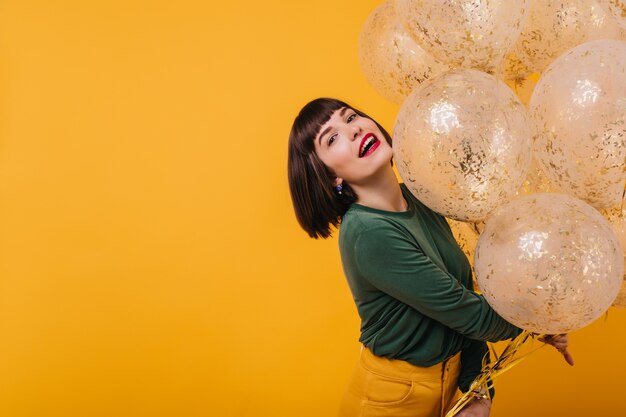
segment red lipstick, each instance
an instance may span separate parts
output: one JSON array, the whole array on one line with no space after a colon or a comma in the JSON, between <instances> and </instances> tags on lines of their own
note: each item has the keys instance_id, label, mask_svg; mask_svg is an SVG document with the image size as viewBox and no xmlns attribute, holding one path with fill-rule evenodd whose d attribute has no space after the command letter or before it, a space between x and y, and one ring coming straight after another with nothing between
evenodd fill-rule
<instances>
[{"instance_id":1,"label":"red lipstick","mask_svg":"<svg viewBox=\"0 0 626 417\"><path fill-rule=\"evenodd\" d=\"M360 143L359 150L359 158L364 157L369 155L375 151L380 144L380 141L371 133L367 133L362 139Z\"/></svg>"}]
</instances>

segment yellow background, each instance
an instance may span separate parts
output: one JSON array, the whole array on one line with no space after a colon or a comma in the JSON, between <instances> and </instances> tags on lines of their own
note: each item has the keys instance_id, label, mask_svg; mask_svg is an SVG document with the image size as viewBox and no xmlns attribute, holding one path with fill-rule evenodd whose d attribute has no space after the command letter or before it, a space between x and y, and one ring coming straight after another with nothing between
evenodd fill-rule
<instances>
[{"instance_id":1,"label":"yellow background","mask_svg":"<svg viewBox=\"0 0 626 417\"><path fill-rule=\"evenodd\" d=\"M308 239L293 217L286 179L287 138L291 122L302 104L317 96L336 96L366 110L391 131L398 107L378 96L362 77L357 60L357 39L362 22L379 2L350 0L233 2L191 1L101 1L3 0L0 7L0 417L194 416L313 417L333 415L358 354L358 317L340 268L336 240L316 241ZM622 415L626 313L612 308L608 318L572 335L572 351L577 365L570 369L555 351L544 348L500 379L492 416Z\"/></svg>"}]
</instances>

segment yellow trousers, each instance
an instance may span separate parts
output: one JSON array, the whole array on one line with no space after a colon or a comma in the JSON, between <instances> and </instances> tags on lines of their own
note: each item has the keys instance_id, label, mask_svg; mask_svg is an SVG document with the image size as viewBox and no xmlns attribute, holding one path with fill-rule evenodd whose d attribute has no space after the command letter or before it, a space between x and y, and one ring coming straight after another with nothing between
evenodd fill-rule
<instances>
[{"instance_id":1,"label":"yellow trousers","mask_svg":"<svg viewBox=\"0 0 626 417\"><path fill-rule=\"evenodd\" d=\"M358 363L340 407L339 417L442 417L451 409L462 394L457 387L458 378L460 371L460 353L432 367L419 367L400 360L391 360L376 356L367 348L363 347Z\"/></svg>"}]
</instances>

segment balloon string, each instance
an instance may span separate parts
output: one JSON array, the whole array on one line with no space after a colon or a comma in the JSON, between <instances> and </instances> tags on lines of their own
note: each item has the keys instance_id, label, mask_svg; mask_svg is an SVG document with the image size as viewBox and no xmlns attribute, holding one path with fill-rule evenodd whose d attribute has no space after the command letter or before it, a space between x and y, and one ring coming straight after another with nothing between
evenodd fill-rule
<instances>
[{"instance_id":1,"label":"balloon string","mask_svg":"<svg viewBox=\"0 0 626 417\"><path fill-rule=\"evenodd\" d=\"M487 362L489 355L488 351L483 359L482 369L479 374L472 383L470 388L458 401L445 417L452 417L459 413L465 406L475 398L473 390L478 387L486 387L486 391L488 396L489 389L493 387L493 379L507 371L518 364L529 355L546 345L545 344L519 357L515 357L523 345L539 335L524 331L519 335L510 341L502 353L498 356L490 345L490 349L494 352L495 361L492 363Z\"/></svg>"}]
</instances>

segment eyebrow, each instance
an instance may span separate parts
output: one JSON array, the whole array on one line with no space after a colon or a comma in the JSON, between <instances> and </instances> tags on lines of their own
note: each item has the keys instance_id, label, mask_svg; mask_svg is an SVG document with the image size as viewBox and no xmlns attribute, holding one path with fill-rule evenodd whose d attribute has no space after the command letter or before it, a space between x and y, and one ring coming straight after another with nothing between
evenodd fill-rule
<instances>
[{"instance_id":1,"label":"eyebrow","mask_svg":"<svg viewBox=\"0 0 626 417\"><path fill-rule=\"evenodd\" d=\"M333 127L328 127L322 131L318 138L318 142L321 147L321 141L323 136L327 134L332 128ZM339 116L342 117L345 113L345 112L349 110L349 107L343 107L340 111Z\"/></svg>"}]
</instances>

